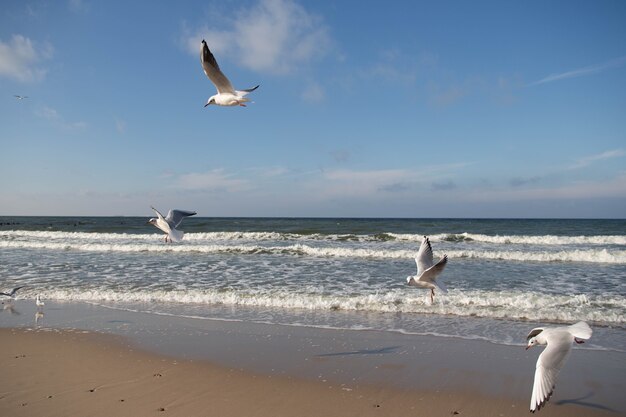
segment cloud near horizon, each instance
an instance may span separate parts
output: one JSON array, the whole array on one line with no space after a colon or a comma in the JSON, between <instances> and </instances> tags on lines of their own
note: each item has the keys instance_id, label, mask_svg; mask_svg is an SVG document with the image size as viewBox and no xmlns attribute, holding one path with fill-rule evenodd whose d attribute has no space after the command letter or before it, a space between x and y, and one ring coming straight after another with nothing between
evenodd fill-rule
<instances>
[{"instance_id":1,"label":"cloud near horizon","mask_svg":"<svg viewBox=\"0 0 626 417\"><path fill-rule=\"evenodd\" d=\"M219 191L232 193L237 192L244 191L249 184L247 180L235 178L235 175L226 173L224 169L214 169L204 172L190 173L174 176L174 182L176 186L186 190L198 191L202 190L207 191Z\"/></svg>"},{"instance_id":2,"label":"cloud near horizon","mask_svg":"<svg viewBox=\"0 0 626 417\"><path fill-rule=\"evenodd\" d=\"M626 155L626 152L622 149L614 149L616 150L611 150L598 154L582 157L569 167L569 169L578 169L586 167L590 165L595 162L619 157Z\"/></svg>"}]
</instances>

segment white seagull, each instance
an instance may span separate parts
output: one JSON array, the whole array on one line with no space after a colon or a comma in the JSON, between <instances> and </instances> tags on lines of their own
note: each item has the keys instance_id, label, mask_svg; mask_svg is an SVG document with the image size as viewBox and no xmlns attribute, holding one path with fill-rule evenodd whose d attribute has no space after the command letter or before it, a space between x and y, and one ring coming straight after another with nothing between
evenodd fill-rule
<instances>
[{"instance_id":1,"label":"white seagull","mask_svg":"<svg viewBox=\"0 0 626 417\"><path fill-rule=\"evenodd\" d=\"M259 86L244 90L235 90L228 78L222 73L216 60L206 44L205 40L201 41L201 53L200 55L202 66L206 75L216 87L218 94L211 96L208 100L204 107L213 104L221 106L238 106L247 107L244 103L250 100L244 97L249 93L257 89Z\"/></svg>"},{"instance_id":2,"label":"white seagull","mask_svg":"<svg viewBox=\"0 0 626 417\"><path fill-rule=\"evenodd\" d=\"M15 98L19 100L27 99L28 97L29 96L14 95Z\"/></svg>"},{"instance_id":3,"label":"white seagull","mask_svg":"<svg viewBox=\"0 0 626 417\"><path fill-rule=\"evenodd\" d=\"M444 255L435 265L433 262L433 257L432 248L428 237L424 236L417 256L415 259L417 266L417 275L407 277L407 283L409 286L413 286L421 288L427 288L431 290L431 304L434 300L435 288L439 289L445 293L447 289L442 281L437 281L437 277L441 274L447 263L447 255Z\"/></svg>"},{"instance_id":4,"label":"white seagull","mask_svg":"<svg viewBox=\"0 0 626 417\"><path fill-rule=\"evenodd\" d=\"M170 210L165 218L162 215L158 210L153 207L151 207L157 215L157 218L151 218L148 222L166 233L165 240L167 242L177 242L182 240L184 233L181 231L176 229L180 224L184 218L198 214L194 212L179 210Z\"/></svg>"},{"instance_id":5,"label":"white seagull","mask_svg":"<svg viewBox=\"0 0 626 417\"><path fill-rule=\"evenodd\" d=\"M4 296L12 298L14 298L16 292L20 289L24 287L22 286L19 287L13 288L10 292L6 293L7 292L0 292L0 296Z\"/></svg>"},{"instance_id":6,"label":"white seagull","mask_svg":"<svg viewBox=\"0 0 626 417\"><path fill-rule=\"evenodd\" d=\"M589 339L592 334L592 330L587 323L582 321L572 325L552 328L533 328L527 336L528 342L526 349L536 345L547 345L544 351L540 354L536 364L536 368L530 406L530 411L533 413L541 408L550 398L553 393L557 376L571 350L572 345L574 342L578 344L584 343L583 339Z\"/></svg>"},{"instance_id":7,"label":"white seagull","mask_svg":"<svg viewBox=\"0 0 626 417\"><path fill-rule=\"evenodd\" d=\"M41 300L40 295L37 295L36 298L35 302L37 307L40 308L44 306L46 304Z\"/></svg>"}]
</instances>

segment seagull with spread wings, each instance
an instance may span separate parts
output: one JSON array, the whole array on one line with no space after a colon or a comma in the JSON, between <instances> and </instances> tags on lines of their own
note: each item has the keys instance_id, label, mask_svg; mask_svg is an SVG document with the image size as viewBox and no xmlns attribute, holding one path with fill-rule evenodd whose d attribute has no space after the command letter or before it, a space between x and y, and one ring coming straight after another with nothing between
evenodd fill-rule
<instances>
[{"instance_id":1,"label":"seagull with spread wings","mask_svg":"<svg viewBox=\"0 0 626 417\"><path fill-rule=\"evenodd\" d=\"M430 299L431 297L431 304L434 300L435 288L440 289L443 293L447 292L447 289L442 281L437 281L437 279L447 264L447 255L445 255L436 263L434 264L432 248L428 237L424 236L417 256L415 259L417 266L417 275L407 277L407 284L410 286L414 286L420 288L426 288L431 290Z\"/></svg>"},{"instance_id":2,"label":"seagull with spread wings","mask_svg":"<svg viewBox=\"0 0 626 417\"><path fill-rule=\"evenodd\" d=\"M209 49L204 39L201 44L201 53L200 55L202 66L206 75L216 87L218 94L211 96L205 105L205 107L212 104L223 106L239 106L246 107L245 103L250 101L244 96L257 89L259 85L250 89L240 90L235 90L230 81L222 72L214 56Z\"/></svg>"},{"instance_id":3,"label":"seagull with spread wings","mask_svg":"<svg viewBox=\"0 0 626 417\"><path fill-rule=\"evenodd\" d=\"M549 400L553 393L557 376L571 350L573 343L581 344L592 336L592 330L586 322L582 321L569 326L546 328L541 327L532 329L527 337L527 349L537 345L546 345L545 349L539 356L537 360L530 405L530 411L533 413L541 408Z\"/></svg>"},{"instance_id":4,"label":"seagull with spread wings","mask_svg":"<svg viewBox=\"0 0 626 417\"><path fill-rule=\"evenodd\" d=\"M166 217L163 217L159 211L153 207L151 207L157 215L157 218L151 218L148 222L166 233L165 242L177 242L183 239L184 232L176 229L181 223L184 218L198 214L194 212L174 209L169 211Z\"/></svg>"}]
</instances>

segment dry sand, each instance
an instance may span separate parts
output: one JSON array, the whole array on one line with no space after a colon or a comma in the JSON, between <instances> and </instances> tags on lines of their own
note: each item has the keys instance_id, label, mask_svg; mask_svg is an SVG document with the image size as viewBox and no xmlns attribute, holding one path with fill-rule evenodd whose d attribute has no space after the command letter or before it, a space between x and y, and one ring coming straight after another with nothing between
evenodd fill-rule
<instances>
[{"instance_id":1,"label":"dry sand","mask_svg":"<svg viewBox=\"0 0 626 417\"><path fill-rule=\"evenodd\" d=\"M180 359L140 350L125 337L74 330L66 330L1 328L0 333L0 416L255 416L482 416L529 416L527 399L487 395L483 392L475 392L471 385L464 388L432 391L412 388L405 389L383 384L347 384L237 370L200 360ZM542 416L614 416L622 414L572 403L551 403L538 413Z\"/></svg>"}]
</instances>

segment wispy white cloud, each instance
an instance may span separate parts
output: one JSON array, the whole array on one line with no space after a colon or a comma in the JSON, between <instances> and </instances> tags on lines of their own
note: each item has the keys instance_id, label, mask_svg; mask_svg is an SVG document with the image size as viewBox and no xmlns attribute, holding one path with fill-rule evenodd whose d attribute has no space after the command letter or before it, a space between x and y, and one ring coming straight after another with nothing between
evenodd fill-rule
<instances>
[{"instance_id":1,"label":"wispy white cloud","mask_svg":"<svg viewBox=\"0 0 626 417\"><path fill-rule=\"evenodd\" d=\"M601 153L583 157L576 161L573 165L569 166L569 169L578 169L586 167L596 162L609 159L620 157L626 155L626 152L622 149L616 149L607 151Z\"/></svg>"},{"instance_id":2,"label":"wispy white cloud","mask_svg":"<svg viewBox=\"0 0 626 417\"><path fill-rule=\"evenodd\" d=\"M317 83L310 83L304 90L302 93L302 100L312 103L317 103L322 102L325 98L325 93L323 88Z\"/></svg>"},{"instance_id":3,"label":"wispy white cloud","mask_svg":"<svg viewBox=\"0 0 626 417\"><path fill-rule=\"evenodd\" d=\"M21 35L13 35L10 40L6 43L0 40L0 76L11 78L20 82L34 82L41 81L45 76L47 70L40 66L42 62L52 57L53 49L49 43L45 42L38 45L36 51L33 40Z\"/></svg>"},{"instance_id":4,"label":"wispy white cloud","mask_svg":"<svg viewBox=\"0 0 626 417\"><path fill-rule=\"evenodd\" d=\"M115 126L118 133L123 134L126 132L126 123L124 120L117 118L115 120Z\"/></svg>"},{"instance_id":5,"label":"wispy white cloud","mask_svg":"<svg viewBox=\"0 0 626 417\"><path fill-rule=\"evenodd\" d=\"M360 78L367 80L373 80L378 83L382 82L391 83L402 84L405 88L416 83L419 64L413 56L405 53L400 48L391 48L380 51L377 55L377 59L356 72Z\"/></svg>"},{"instance_id":6,"label":"wispy white cloud","mask_svg":"<svg viewBox=\"0 0 626 417\"><path fill-rule=\"evenodd\" d=\"M215 169L211 171L182 174L175 178L175 185L185 190L201 190L208 191L237 192L243 191L247 188L248 180L237 178L235 174L226 173L223 169Z\"/></svg>"},{"instance_id":7,"label":"wispy white cloud","mask_svg":"<svg viewBox=\"0 0 626 417\"><path fill-rule=\"evenodd\" d=\"M619 67L626 64L626 56L618 58L601 64L584 67L569 71L549 75L537 81L530 83L529 86L537 85L561 80L589 75L599 73L609 69Z\"/></svg>"},{"instance_id":8,"label":"wispy white cloud","mask_svg":"<svg viewBox=\"0 0 626 417\"><path fill-rule=\"evenodd\" d=\"M341 197L349 196L379 198L381 192L408 193L427 186L451 189L457 186L451 180L457 170L469 164L463 163L431 166L425 166L418 170L406 169L355 170L343 169L324 171L321 178L313 180L319 190L320 196Z\"/></svg>"},{"instance_id":9,"label":"wispy white cloud","mask_svg":"<svg viewBox=\"0 0 626 417\"><path fill-rule=\"evenodd\" d=\"M334 161L338 163L344 163L348 161L352 156L352 152L346 149L337 149L329 152L329 154L333 160Z\"/></svg>"},{"instance_id":10,"label":"wispy white cloud","mask_svg":"<svg viewBox=\"0 0 626 417\"><path fill-rule=\"evenodd\" d=\"M68 122L56 109L46 106L44 106L35 112L39 117L43 118L64 129L71 130L77 130L82 129L87 127L87 123L82 121Z\"/></svg>"},{"instance_id":11,"label":"wispy white cloud","mask_svg":"<svg viewBox=\"0 0 626 417\"><path fill-rule=\"evenodd\" d=\"M88 4L83 0L69 0L68 3L69 10L73 12L74 13L79 13L86 12L88 9Z\"/></svg>"},{"instance_id":12,"label":"wispy white cloud","mask_svg":"<svg viewBox=\"0 0 626 417\"><path fill-rule=\"evenodd\" d=\"M436 181L431 184L431 190L434 191L448 191L456 189L458 187L456 183L450 180L447 180L443 181Z\"/></svg>"},{"instance_id":13,"label":"wispy white cloud","mask_svg":"<svg viewBox=\"0 0 626 417\"><path fill-rule=\"evenodd\" d=\"M213 52L222 56L229 56L237 60L242 66L257 71L279 74L289 73L326 54L331 42L328 29L320 17L307 11L304 7L292 0L261 0L255 5L235 12L233 16L218 15L214 22L194 30L184 29L183 40L187 50L194 55L198 54L200 42L204 37Z\"/></svg>"},{"instance_id":14,"label":"wispy white cloud","mask_svg":"<svg viewBox=\"0 0 626 417\"><path fill-rule=\"evenodd\" d=\"M607 180L593 180L575 181L564 184L551 187L509 188L494 188L485 190L478 192L467 193L463 198L473 201L495 201L499 202L506 201L532 201L544 200L548 201L559 200L584 200L602 198L624 198L626 195L626 172L620 172L614 178Z\"/></svg>"},{"instance_id":15,"label":"wispy white cloud","mask_svg":"<svg viewBox=\"0 0 626 417\"><path fill-rule=\"evenodd\" d=\"M530 184L535 184L541 181L542 178L538 176L534 176L530 177L515 177L510 180L509 183L512 187L517 187L526 186Z\"/></svg>"},{"instance_id":16,"label":"wispy white cloud","mask_svg":"<svg viewBox=\"0 0 626 417\"><path fill-rule=\"evenodd\" d=\"M257 177L270 178L280 177L290 173L291 172L288 168L280 166L272 166L274 167L251 168L251 172Z\"/></svg>"}]
</instances>

